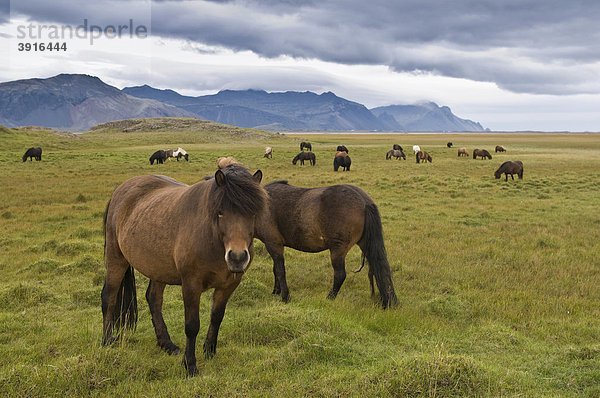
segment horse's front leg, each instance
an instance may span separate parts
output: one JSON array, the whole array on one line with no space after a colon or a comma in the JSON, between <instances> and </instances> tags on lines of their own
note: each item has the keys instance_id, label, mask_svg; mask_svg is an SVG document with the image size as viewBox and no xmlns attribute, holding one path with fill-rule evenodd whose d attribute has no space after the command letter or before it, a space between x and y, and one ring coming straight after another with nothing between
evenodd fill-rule
<instances>
[{"instance_id":1,"label":"horse's front leg","mask_svg":"<svg viewBox=\"0 0 600 398\"><path fill-rule=\"evenodd\" d=\"M154 327L158 345L169 354L180 354L180 348L172 342L162 315L163 294L166 284L151 280L150 281L148 288L146 292L146 297L152 318L152 322Z\"/></svg>"},{"instance_id":2,"label":"horse's front leg","mask_svg":"<svg viewBox=\"0 0 600 398\"><path fill-rule=\"evenodd\" d=\"M196 362L195 349L196 339L199 329L199 303L201 292L199 285L194 283L187 279L182 284L182 289L184 305L185 320L186 347L183 362L188 372L188 376L196 376L198 373Z\"/></svg>"},{"instance_id":3,"label":"horse's front leg","mask_svg":"<svg viewBox=\"0 0 600 398\"><path fill-rule=\"evenodd\" d=\"M206 358L211 358L216 354L217 338L220 326L225 312L225 308L229 298L241 281L241 275L236 275L235 282L226 288L224 289L215 289L213 296L213 303L211 313L210 325L208 330L206 339L203 346L204 352Z\"/></svg>"},{"instance_id":4,"label":"horse's front leg","mask_svg":"<svg viewBox=\"0 0 600 398\"><path fill-rule=\"evenodd\" d=\"M332 288L327 297L329 299L335 299L346 277L345 264L345 257L348 251L344 249L330 249L330 255L332 264L334 271L334 275L333 284Z\"/></svg>"}]
</instances>

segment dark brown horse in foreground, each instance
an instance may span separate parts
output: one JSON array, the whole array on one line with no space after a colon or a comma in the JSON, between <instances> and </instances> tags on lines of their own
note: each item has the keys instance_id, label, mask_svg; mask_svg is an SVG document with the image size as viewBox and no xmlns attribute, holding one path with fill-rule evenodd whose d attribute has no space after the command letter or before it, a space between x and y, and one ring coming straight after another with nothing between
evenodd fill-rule
<instances>
[{"instance_id":1,"label":"dark brown horse in foreground","mask_svg":"<svg viewBox=\"0 0 600 398\"><path fill-rule=\"evenodd\" d=\"M494 174L495 178L498 179L500 178L502 173L506 174L505 175L505 181L507 181L509 173L514 181L513 174L517 174L519 179L523 179L523 163L520 161L508 161L504 162Z\"/></svg>"},{"instance_id":2,"label":"dark brown horse in foreground","mask_svg":"<svg viewBox=\"0 0 600 398\"><path fill-rule=\"evenodd\" d=\"M486 150L480 149L474 149L472 154L472 158L475 159L479 156L480 157L483 159L485 158L492 159L492 155Z\"/></svg>"},{"instance_id":3,"label":"dark brown horse in foreground","mask_svg":"<svg viewBox=\"0 0 600 398\"><path fill-rule=\"evenodd\" d=\"M257 224L256 237L262 241L273 260L273 270L275 278L273 294L280 294L284 302L289 301L289 290L287 285L284 262L284 247L289 247L301 251L314 253L329 249L331 261L334 271L333 286L327 297L334 300L346 278L345 259L348 251L357 243L363 254L363 266L365 257L369 265L369 277L372 295L374 295L373 276L379 290L381 303L384 308L395 305L397 301L383 238L382 226L378 208L370 197L360 188L350 185L340 185L317 188L302 188L289 185L284 181L277 181L264 186L271 198L269 212Z\"/></svg>"},{"instance_id":4,"label":"dark brown horse in foreground","mask_svg":"<svg viewBox=\"0 0 600 398\"><path fill-rule=\"evenodd\" d=\"M421 163L432 162L432 157L426 152L418 150L420 151L416 152L416 163Z\"/></svg>"},{"instance_id":5,"label":"dark brown horse in foreground","mask_svg":"<svg viewBox=\"0 0 600 398\"><path fill-rule=\"evenodd\" d=\"M103 331L103 345L114 342L113 328L134 327L137 321L137 307L134 268L150 279L146 295L159 347L171 354L179 353L180 349L171 340L162 315L163 293L166 285L181 285L184 305L186 343L184 363L190 376L197 375L195 351L196 338L199 330L199 299L204 291L214 288L210 324L204 346L205 357L212 357L216 351L217 336L229 297L239 284L243 273L247 270L253 258L253 239L255 220L265 211L268 198L260 183L263 174L258 170L253 176L242 166L234 165L218 171L211 177L190 186L178 182L168 177L152 175L133 177L117 187L108 203L104 219L106 276L102 293Z\"/></svg>"}]
</instances>

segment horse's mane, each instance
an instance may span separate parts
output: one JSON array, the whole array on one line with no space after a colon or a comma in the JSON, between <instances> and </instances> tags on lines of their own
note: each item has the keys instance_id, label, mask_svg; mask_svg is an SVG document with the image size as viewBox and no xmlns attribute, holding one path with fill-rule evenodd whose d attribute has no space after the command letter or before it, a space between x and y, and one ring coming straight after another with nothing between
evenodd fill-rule
<instances>
[{"instance_id":1,"label":"horse's mane","mask_svg":"<svg viewBox=\"0 0 600 398\"><path fill-rule=\"evenodd\" d=\"M211 191L212 205L216 211L232 211L247 216L258 214L266 207L268 200L268 195L264 189L245 167L238 165L230 165L220 170L225 174L225 181L221 186L217 185L215 180L211 187Z\"/></svg>"}]
</instances>

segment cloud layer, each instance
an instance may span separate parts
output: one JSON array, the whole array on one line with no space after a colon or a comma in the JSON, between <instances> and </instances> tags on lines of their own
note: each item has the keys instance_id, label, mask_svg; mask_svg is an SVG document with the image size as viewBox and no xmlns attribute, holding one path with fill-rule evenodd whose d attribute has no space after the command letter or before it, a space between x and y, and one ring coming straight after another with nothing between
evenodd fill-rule
<instances>
[{"instance_id":1,"label":"cloud layer","mask_svg":"<svg viewBox=\"0 0 600 398\"><path fill-rule=\"evenodd\" d=\"M334 0L312 1L239 0L227 1L120 1L78 3L76 8L72 1L23 0L12 4L11 12L42 21L79 24L85 17L98 24L121 23L115 16L115 8L123 21L129 18L145 21L151 14L151 29L154 36L185 40L242 51L248 50L268 59L284 55L344 64L386 65L394 71L417 73L424 72L497 84L501 88L515 92L554 95L592 93L600 93L600 30L596 27L600 16L600 2L581 0L560 1L552 0L466 0L458 1L430 0L407 0L392 2L386 0L356 1Z\"/></svg>"}]
</instances>

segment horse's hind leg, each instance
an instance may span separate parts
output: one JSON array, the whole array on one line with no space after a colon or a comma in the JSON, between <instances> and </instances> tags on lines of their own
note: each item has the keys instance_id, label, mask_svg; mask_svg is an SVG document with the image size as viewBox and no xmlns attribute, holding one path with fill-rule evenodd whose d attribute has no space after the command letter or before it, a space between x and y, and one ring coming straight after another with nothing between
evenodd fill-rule
<instances>
[{"instance_id":1,"label":"horse's hind leg","mask_svg":"<svg viewBox=\"0 0 600 398\"><path fill-rule=\"evenodd\" d=\"M146 292L146 297L152 318L152 322L154 326L158 345L169 354L180 354L180 348L172 342L162 315L163 294L166 284L151 280L150 281L148 288Z\"/></svg>"},{"instance_id":2,"label":"horse's hind leg","mask_svg":"<svg viewBox=\"0 0 600 398\"><path fill-rule=\"evenodd\" d=\"M335 299L346 277L345 264L345 258L348 251L347 249L334 249L330 249L330 254L332 265L334 272L333 284L332 288L327 297L327 298L331 299Z\"/></svg>"}]
</instances>

